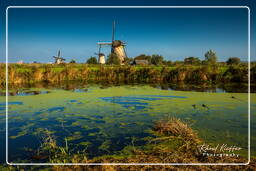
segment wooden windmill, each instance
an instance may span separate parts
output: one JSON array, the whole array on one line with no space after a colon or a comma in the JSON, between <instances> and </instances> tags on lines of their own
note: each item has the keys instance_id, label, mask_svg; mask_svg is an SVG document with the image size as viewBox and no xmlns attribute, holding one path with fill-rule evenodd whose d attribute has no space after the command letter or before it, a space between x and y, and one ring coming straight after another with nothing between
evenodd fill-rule
<instances>
[{"instance_id":1,"label":"wooden windmill","mask_svg":"<svg viewBox=\"0 0 256 171\"><path fill-rule=\"evenodd\" d=\"M54 59L55 57L55 64L59 64L64 63L65 59L61 57L60 56L60 51L59 49L58 54L57 56L53 56Z\"/></svg>"},{"instance_id":2,"label":"wooden windmill","mask_svg":"<svg viewBox=\"0 0 256 171\"><path fill-rule=\"evenodd\" d=\"M121 65L123 65L127 56L125 49L126 43L120 40L115 40L115 21L113 21L112 32L112 42L100 42L96 43L99 45L99 50L98 54L99 60L98 58L99 63L104 64L105 62L105 56L101 51L102 46L111 46L111 53L116 55L119 59Z\"/></svg>"}]
</instances>

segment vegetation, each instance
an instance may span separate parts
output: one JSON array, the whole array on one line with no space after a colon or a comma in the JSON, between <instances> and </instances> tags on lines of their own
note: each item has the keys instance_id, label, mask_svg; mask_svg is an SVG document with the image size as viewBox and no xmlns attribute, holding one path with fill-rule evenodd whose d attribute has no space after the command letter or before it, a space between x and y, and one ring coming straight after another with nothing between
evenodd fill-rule
<instances>
[{"instance_id":1,"label":"vegetation","mask_svg":"<svg viewBox=\"0 0 256 171\"><path fill-rule=\"evenodd\" d=\"M188 57L184 59L184 63L187 64L196 64L197 65L201 63L200 59L196 57Z\"/></svg>"},{"instance_id":2,"label":"vegetation","mask_svg":"<svg viewBox=\"0 0 256 171\"><path fill-rule=\"evenodd\" d=\"M124 62L126 65L130 65L134 60L135 59L131 58L126 57L124 60L126 61Z\"/></svg>"},{"instance_id":3,"label":"vegetation","mask_svg":"<svg viewBox=\"0 0 256 171\"><path fill-rule=\"evenodd\" d=\"M203 156L198 147L199 145L204 144L202 140L198 138L197 133L188 126L187 124L176 118L170 118L157 122L151 131L151 133L155 136L147 138L147 143L142 146L134 146L132 142L122 150L115 154L111 155L106 155L92 158L92 159L86 157L85 153L77 152L79 153L71 153L66 142L66 147L59 147L54 137L47 129L45 139L40 149L39 149L37 157L44 155L46 155L51 163L225 163L223 162L232 163L243 163L247 162L245 158L241 157L229 157L225 156L219 157L211 157ZM210 170L221 170L225 171L232 170L253 170L255 167L255 159L252 159L250 165L242 166L218 166L214 165L204 166L196 166L190 165L184 166L166 165L162 166L152 165L151 166L145 165L136 165L138 166L128 165L124 166L120 165L112 166L114 165L98 166L81 166L77 165L73 166L53 166L53 168L44 168L44 170L96 170L110 170L114 171L125 170L193 170L199 171ZM22 166L27 170L28 170L28 167ZM210 150L208 151L213 153L215 152ZM40 168L36 169L40 171Z\"/></svg>"},{"instance_id":4,"label":"vegetation","mask_svg":"<svg viewBox=\"0 0 256 171\"><path fill-rule=\"evenodd\" d=\"M126 65L122 66L118 65L106 65L102 66L93 64L42 64L8 64L8 76L10 84L28 83L45 82L55 82L75 80L96 82L103 81L107 83L115 82L116 83L128 82L133 83L175 83L181 81L187 83L228 83L236 82L243 83L248 83L248 68L246 64L234 65L227 65L223 64L213 65L188 65L180 63L173 63L168 66L134 66ZM5 85L5 64L0 64L0 84L3 88ZM256 64L251 64L251 80L254 84L256 76Z\"/></svg>"},{"instance_id":5,"label":"vegetation","mask_svg":"<svg viewBox=\"0 0 256 171\"><path fill-rule=\"evenodd\" d=\"M188 57L183 60L185 61L177 61L173 62L164 60L163 56L154 54L153 56L142 54L134 58L125 58L125 66L120 66L120 61L116 54L112 53L107 57L106 65L98 65L96 57L90 57L85 64L78 64L73 60L69 62L72 64L42 64L38 63L26 64L9 64L9 70L8 75L10 84L21 83L50 82L55 82L75 80L84 81L92 81L97 82L102 81L111 82L150 83L157 83L161 82L168 83L174 83L180 81L188 83L224 83L231 82L248 83L248 64L240 62L240 59L236 57L229 58L226 63L224 62L217 62L217 54L212 50L210 50L205 53L205 60L203 61L196 57ZM0 63L0 75L2 79L0 81L0 86L5 86L5 65ZM251 79L253 83L255 82L256 72L256 67L255 63L251 63ZM148 64L143 65L131 66L132 60L147 60Z\"/></svg>"},{"instance_id":6,"label":"vegetation","mask_svg":"<svg viewBox=\"0 0 256 171\"><path fill-rule=\"evenodd\" d=\"M153 54L151 59L151 63L154 65L161 65L162 64L164 59L163 56L159 55Z\"/></svg>"},{"instance_id":7,"label":"vegetation","mask_svg":"<svg viewBox=\"0 0 256 171\"><path fill-rule=\"evenodd\" d=\"M162 64L166 66L170 66L174 63L170 60L167 60L169 61L165 60L161 63L164 63Z\"/></svg>"},{"instance_id":8,"label":"vegetation","mask_svg":"<svg viewBox=\"0 0 256 171\"><path fill-rule=\"evenodd\" d=\"M146 60L150 63L148 64L151 64L151 59L153 58L149 55L142 54L140 55L135 57L134 59L137 60Z\"/></svg>"},{"instance_id":9,"label":"vegetation","mask_svg":"<svg viewBox=\"0 0 256 171\"><path fill-rule=\"evenodd\" d=\"M236 57L232 57L228 59L226 63L229 65L236 65L240 64L240 58Z\"/></svg>"},{"instance_id":10,"label":"vegetation","mask_svg":"<svg viewBox=\"0 0 256 171\"><path fill-rule=\"evenodd\" d=\"M73 59L69 62L71 63L75 63L77 62Z\"/></svg>"},{"instance_id":11,"label":"vegetation","mask_svg":"<svg viewBox=\"0 0 256 171\"><path fill-rule=\"evenodd\" d=\"M98 63L96 57L90 57L87 61L86 63L89 64L97 64Z\"/></svg>"},{"instance_id":12,"label":"vegetation","mask_svg":"<svg viewBox=\"0 0 256 171\"><path fill-rule=\"evenodd\" d=\"M135 57L134 59L137 60L144 60L148 61L149 64L158 65L160 65L164 63L164 59L163 56L156 54L151 55L153 56L142 54L140 55Z\"/></svg>"},{"instance_id":13,"label":"vegetation","mask_svg":"<svg viewBox=\"0 0 256 171\"><path fill-rule=\"evenodd\" d=\"M216 52L212 51L214 50L210 50L206 52L205 55L205 61L210 64L215 64L217 61L217 57Z\"/></svg>"},{"instance_id":14,"label":"vegetation","mask_svg":"<svg viewBox=\"0 0 256 171\"><path fill-rule=\"evenodd\" d=\"M112 53L108 56L107 61L106 63L109 64L119 65L120 63L120 61L118 57L115 53Z\"/></svg>"}]
</instances>

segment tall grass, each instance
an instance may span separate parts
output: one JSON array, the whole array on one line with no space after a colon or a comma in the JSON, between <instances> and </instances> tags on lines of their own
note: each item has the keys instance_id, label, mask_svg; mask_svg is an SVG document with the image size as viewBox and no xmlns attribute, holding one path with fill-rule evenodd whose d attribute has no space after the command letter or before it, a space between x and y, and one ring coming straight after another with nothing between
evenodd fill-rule
<instances>
[{"instance_id":1,"label":"tall grass","mask_svg":"<svg viewBox=\"0 0 256 171\"><path fill-rule=\"evenodd\" d=\"M215 66L199 65L195 66L189 65L183 65L175 67L161 66L118 66L104 65L106 66L98 65L76 64L63 64L59 65L53 64L9 64L8 69L8 79L10 84L32 83L41 82L55 82L75 80L88 81L101 81L113 83L119 82L144 83L155 83L164 82L169 83L182 81L192 83L201 83L206 82L210 83L233 82L246 83L248 79L248 73L247 66ZM5 64L0 64L0 85L2 88L5 84ZM251 67L251 77L253 81L256 76L256 66Z\"/></svg>"}]
</instances>

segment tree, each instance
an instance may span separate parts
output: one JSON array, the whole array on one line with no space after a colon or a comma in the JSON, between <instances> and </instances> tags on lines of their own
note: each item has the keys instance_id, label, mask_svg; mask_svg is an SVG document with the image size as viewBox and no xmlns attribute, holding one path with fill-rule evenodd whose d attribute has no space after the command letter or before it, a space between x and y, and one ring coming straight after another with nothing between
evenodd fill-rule
<instances>
[{"instance_id":1,"label":"tree","mask_svg":"<svg viewBox=\"0 0 256 171\"><path fill-rule=\"evenodd\" d=\"M240 58L236 57L231 57L225 62L229 65L236 65L240 63Z\"/></svg>"},{"instance_id":2,"label":"tree","mask_svg":"<svg viewBox=\"0 0 256 171\"><path fill-rule=\"evenodd\" d=\"M69 62L71 63L75 63L77 62L73 59Z\"/></svg>"},{"instance_id":3,"label":"tree","mask_svg":"<svg viewBox=\"0 0 256 171\"><path fill-rule=\"evenodd\" d=\"M155 65L159 65L162 64L163 60L164 60L163 56L155 54L153 54L151 59L151 63Z\"/></svg>"},{"instance_id":4,"label":"tree","mask_svg":"<svg viewBox=\"0 0 256 171\"><path fill-rule=\"evenodd\" d=\"M90 57L87 61L86 63L89 64L97 64L98 63L96 57Z\"/></svg>"},{"instance_id":5,"label":"tree","mask_svg":"<svg viewBox=\"0 0 256 171\"><path fill-rule=\"evenodd\" d=\"M172 65L172 61L170 60L166 61L168 60L164 60L162 63L163 65L167 65L168 66Z\"/></svg>"},{"instance_id":6,"label":"tree","mask_svg":"<svg viewBox=\"0 0 256 171\"><path fill-rule=\"evenodd\" d=\"M201 62L199 58L195 57L188 57L184 59L184 63L187 64L199 64Z\"/></svg>"},{"instance_id":7,"label":"tree","mask_svg":"<svg viewBox=\"0 0 256 171\"><path fill-rule=\"evenodd\" d=\"M124 63L127 64L131 64L134 60L135 59L127 57L124 59Z\"/></svg>"},{"instance_id":8,"label":"tree","mask_svg":"<svg viewBox=\"0 0 256 171\"><path fill-rule=\"evenodd\" d=\"M205 55L205 59L208 63L213 64L215 64L217 61L217 57L216 52L212 51L214 50L210 50L206 52Z\"/></svg>"},{"instance_id":9,"label":"tree","mask_svg":"<svg viewBox=\"0 0 256 171\"><path fill-rule=\"evenodd\" d=\"M171 65L174 63L170 60L169 59L166 63L166 65L170 66Z\"/></svg>"},{"instance_id":10,"label":"tree","mask_svg":"<svg viewBox=\"0 0 256 171\"><path fill-rule=\"evenodd\" d=\"M107 62L107 64L112 64L119 65L120 64L120 60L119 57L114 53L110 53L112 54L108 55Z\"/></svg>"}]
</instances>

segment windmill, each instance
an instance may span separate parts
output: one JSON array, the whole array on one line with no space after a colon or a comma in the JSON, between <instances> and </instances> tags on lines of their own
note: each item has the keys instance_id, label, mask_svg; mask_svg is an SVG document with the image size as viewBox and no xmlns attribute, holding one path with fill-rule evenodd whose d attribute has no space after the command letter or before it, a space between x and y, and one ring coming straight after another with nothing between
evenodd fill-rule
<instances>
[{"instance_id":1,"label":"windmill","mask_svg":"<svg viewBox=\"0 0 256 171\"><path fill-rule=\"evenodd\" d=\"M64 63L65 59L61 57L60 56L60 51L59 49L58 54L57 56L53 56L54 59L55 57L55 64L59 64Z\"/></svg>"},{"instance_id":2,"label":"windmill","mask_svg":"<svg viewBox=\"0 0 256 171\"><path fill-rule=\"evenodd\" d=\"M102 46L111 46L111 53L116 55L119 58L121 66L122 65L124 65L125 59L127 56L125 49L126 43L120 40L115 40L115 21L113 21L112 30L112 42L100 42L96 43L99 45L99 52L97 54L99 58L98 60L100 64L105 64L105 56L101 51Z\"/></svg>"}]
</instances>

